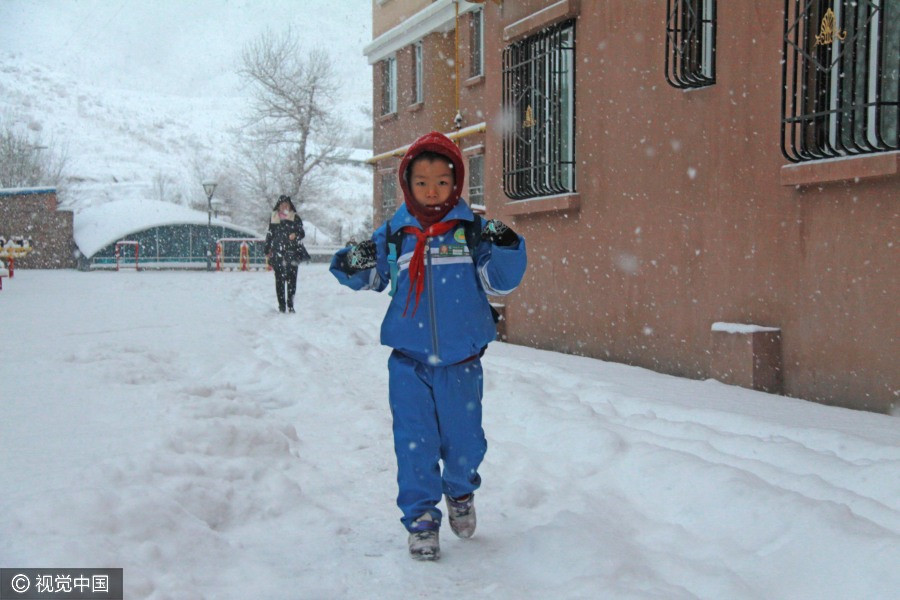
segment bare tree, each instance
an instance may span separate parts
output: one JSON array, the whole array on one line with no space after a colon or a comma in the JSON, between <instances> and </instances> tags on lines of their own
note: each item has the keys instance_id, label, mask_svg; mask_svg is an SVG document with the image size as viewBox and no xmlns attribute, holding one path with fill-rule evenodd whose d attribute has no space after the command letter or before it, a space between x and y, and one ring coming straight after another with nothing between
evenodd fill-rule
<instances>
[{"instance_id":1,"label":"bare tree","mask_svg":"<svg viewBox=\"0 0 900 600\"><path fill-rule=\"evenodd\" d=\"M49 145L44 145L38 137L22 135L8 125L0 133L0 187L63 186L64 174L67 159L66 149L58 150Z\"/></svg>"},{"instance_id":2,"label":"bare tree","mask_svg":"<svg viewBox=\"0 0 900 600\"><path fill-rule=\"evenodd\" d=\"M157 200L165 202L171 202L170 191L173 181L170 176L160 171L157 171L152 180L154 193Z\"/></svg>"},{"instance_id":3,"label":"bare tree","mask_svg":"<svg viewBox=\"0 0 900 600\"><path fill-rule=\"evenodd\" d=\"M283 193L295 195L290 169L290 158L286 149L278 146L271 146L262 139L250 138L239 146L237 162L241 181L240 187L243 197L247 198L247 207L258 216L267 216L278 196Z\"/></svg>"},{"instance_id":4,"label":"bare tree","mask_svg":"<svg viewBox=\"0 0 900 600\"><path fill-rule=\"evenodd\" d=\"M253 106L246 123L246 131L252 140L243 153L251 158L246 167L248 171L256 171L255 186L260 186L267 196L275 192L271 185L277 184L280 193L288 193L301 202L308 196L318 170L343 157L339 142L344 136L344 123L334 112L338 81L328 56L320 50L312 50L304 55L298 37L291 28L279 35L267 31L245 47L242 56L243 67L238 72L252 87L254 94Z\"/></svg>"}]
</instances>

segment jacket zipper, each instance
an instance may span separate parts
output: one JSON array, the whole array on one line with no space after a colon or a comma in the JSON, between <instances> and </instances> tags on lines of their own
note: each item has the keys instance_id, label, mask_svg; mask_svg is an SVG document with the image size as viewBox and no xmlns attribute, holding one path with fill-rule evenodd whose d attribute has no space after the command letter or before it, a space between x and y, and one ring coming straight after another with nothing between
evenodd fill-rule
<instances>
[{"instance_id":1,"label":"jacket zipper","mask_svg":"<svg viewBox=\"0 0 900 600\"><path fill-rule=\"evenodd\" d=\"M426 281L428 292L429 307L431 324L431 328L433 351L433 364L438 364L440 355L439 350L437 327L436 320L436 312L433 283L433 270L432 263L431 242L432 238L428 237L426 241L425 251L427 252L426 263L427 264Z\"/></svg>"}]
</instances>

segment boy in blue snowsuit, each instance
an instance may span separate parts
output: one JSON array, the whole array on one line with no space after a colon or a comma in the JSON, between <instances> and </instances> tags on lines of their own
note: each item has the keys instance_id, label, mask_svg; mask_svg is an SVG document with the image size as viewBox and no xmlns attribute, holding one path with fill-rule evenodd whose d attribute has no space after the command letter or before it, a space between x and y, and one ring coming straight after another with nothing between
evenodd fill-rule
<instances>
[{"instance_id":1,"label":"boy in blue snowsuit","mask_svg":"<svg viewBox=\"0 0 900 600\"><path fill-rule=\"evenodd\" d=\"M479 466L488 447L481 424L483 385L480 357L497 332L486 294L506 295L518 286L526 269L525 240L499 221L481 221L459 195L464 183L464 162L458 147L445 136L435 131L418 139L406 153L397 172L406 203L365 242L338 251L331 262L331 272L343 284L355 290L391 288L392 299L381 327L381 343L394 349L388 361L390 399L399 488L397 503L403 513L402 522L409 532L409 549L413 558L432 561L439 557L438 531L443 517L438 503L445 495L451 528L458 537L469 538L475 531L474 491L480 486Z\"/></svg>"}]
</instances>

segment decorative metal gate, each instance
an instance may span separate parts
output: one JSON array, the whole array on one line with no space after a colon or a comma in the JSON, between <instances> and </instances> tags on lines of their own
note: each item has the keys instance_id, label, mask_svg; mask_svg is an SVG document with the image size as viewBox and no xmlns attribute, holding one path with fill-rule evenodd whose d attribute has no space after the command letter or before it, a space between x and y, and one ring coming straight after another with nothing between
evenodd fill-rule
<instances>
[{"instance_id":1,"label":"decorative metal gate","mask_svg":"<svg viewBox=\"0 0 900 600\"><path fill-rule=\"evenodd\" d=\"M782 150L787 159L794 162L895 150L900 148L898 133L898 115L900 91L900 0L786 0L783 49Z\"/></svg>"},{"instance_id":2,"label":"decorative metal gate","mask_svg":"<svg viewBox=\"0 0 900 600\"><path fill-rule=\"evenodd\" d=\"M505 112L503 140L504 190L507 196L513 199L522 199L566 193L575 190L574 128L575 108L575 38L574 21L569 21L544 30L535 35L505 47L503 54L503 108Z\"/></svg>"}]
</instances>

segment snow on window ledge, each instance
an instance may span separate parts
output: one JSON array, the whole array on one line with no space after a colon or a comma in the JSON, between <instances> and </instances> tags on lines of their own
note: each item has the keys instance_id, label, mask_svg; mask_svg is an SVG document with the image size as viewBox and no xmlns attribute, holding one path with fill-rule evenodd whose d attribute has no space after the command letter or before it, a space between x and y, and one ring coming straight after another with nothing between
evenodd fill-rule
<instances>
[{"instance_id":1,"label":"snow on window ledge","mask_svg":"<svg viewBox=\"0 0 900 600\"><path fill-rule=\"evenodd\" d=\"M484 83L486 77L482 74L467 78L463 83L463 87L472 87Z\"/></svg>"},{"instance_id":2,"label":"snow on window ledge","mask_svg":"<svg viewBox=\"0 0 900 600\"><path fill-rule=\"evenodd\" d=\"M397 112L392 112L381 115L376 118L376 122L380 124L383 123L395 120L399 117Z\"/></svg>"},{"instance_id":3,"label":"snow on window ledge","mask_svg":"<svg viewBox=\"0 0 900 600\"><path fill-rule=\"evenodd\" d=\"M850 181L867 178L889 176L896 176L900 171L900 152L890 152L819 160L786 165L781 168L780 178L782 186L802 186L844 181Z\"/></svg>"}]
</instances>

